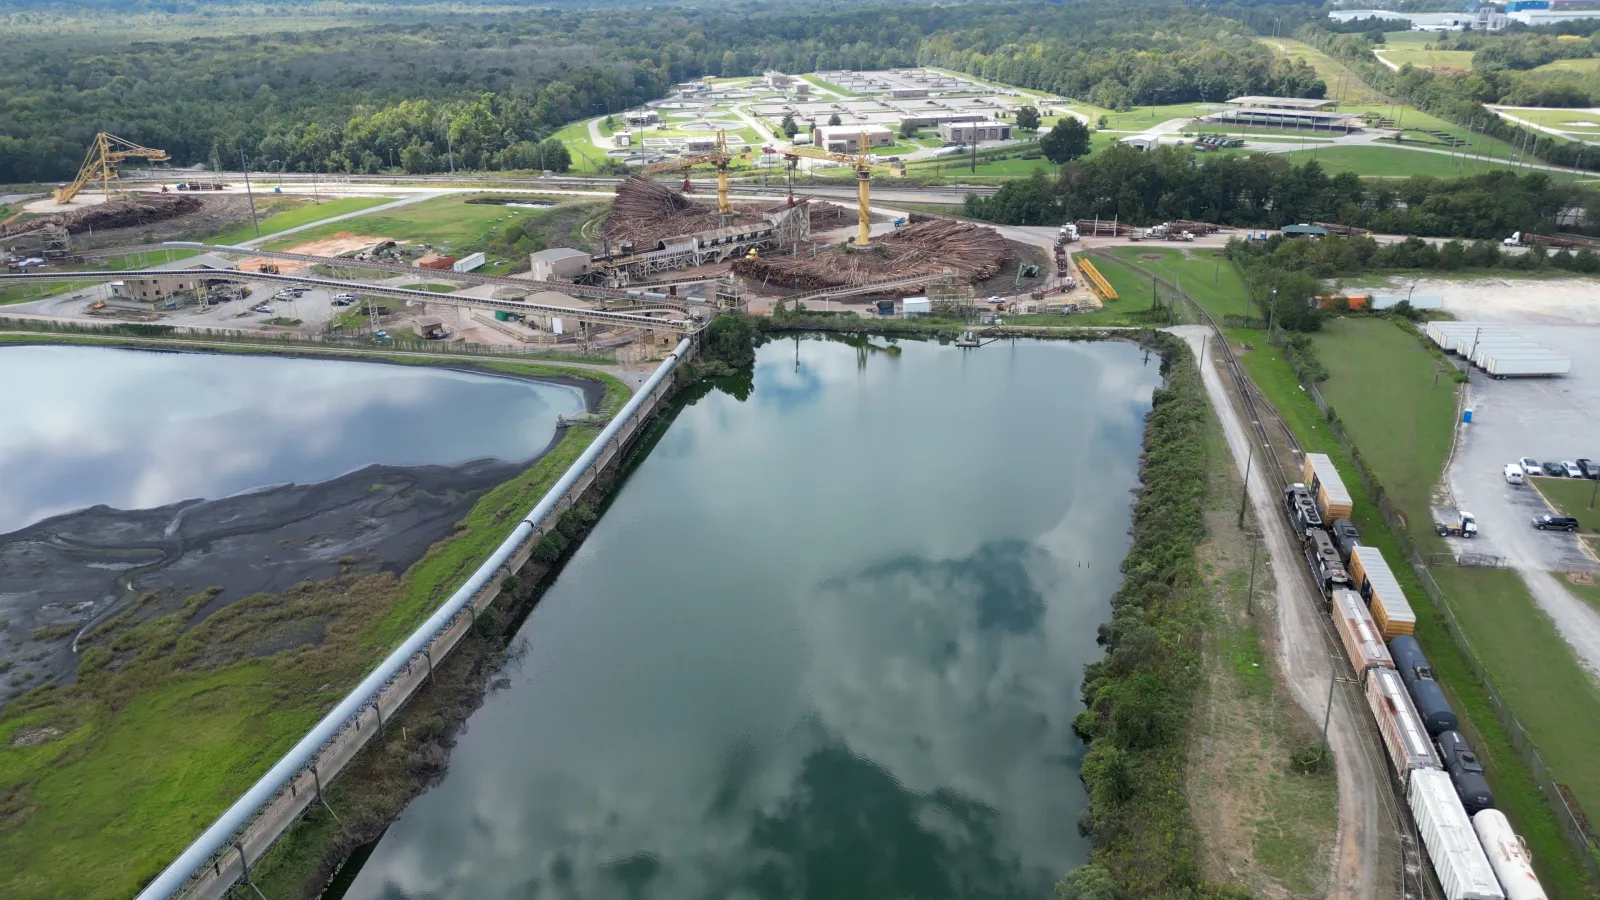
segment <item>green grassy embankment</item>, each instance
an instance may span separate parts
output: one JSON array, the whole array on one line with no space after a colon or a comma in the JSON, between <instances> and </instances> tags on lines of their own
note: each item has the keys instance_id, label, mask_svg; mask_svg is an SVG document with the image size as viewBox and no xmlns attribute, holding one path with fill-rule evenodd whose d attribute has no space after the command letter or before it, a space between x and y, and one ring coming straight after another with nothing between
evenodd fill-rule
<instances>
[{"instance_id":1,"label":"green grassy embankment","mask_svg":"<svg viewBox=\"0 0 1600 900\"><path fill-rule=\"evenodd\" d=\"M1483 759L1499 805L1526 840L1546 889L1553 898L1591 897L1573 850L1562 836L1552 812L1446 628L1365 489L1351 461L1280 352L1259 329L1224 329L1246 371L1307 452L1325 452L1333 459L1356 502L1353 520L1366 544L1376 547L1388 560L1418 616L1417 634L1457 711L1463 715L1463 730ZM1468 638L1559 780L1569 783L1587 809L1592 807L1594 773L1600 772L1600 754L1575 722L1600 720L1589 684L1520 579L1511 571L1449 567L1431 570L1450 600ZM1454 396L1434 389L1431 365L1364 347L1365 328L1336 328L1316 341L1324 366L1340 372L1345 384L1324 383L1322 390L1367 399L1364 403L1333 404L1348 432L1366 437L1356 443L1375 475L1402 479L1394 485L1383 482L1393 501L1417 496L1416 484L1432 485L1423 473L1441 473L1448 442L1440 449L1438 422L1454 418ZM1216 263L1205 251L1163 250L1161 260L1137 259L1142 248L1119 248L1115 252L1171 280L1184 273L1183 287L1215 316L1243 314L1246 306L1240 278L1224 261L1213 285L1206 276ZM1433 540L1429 508L1402 509L1413 524L1413 537L1427 547ZM1332 359L1343 352L1365 360L1366 366ZM1527 691L1552 691L1548 701L1533 701ZM1381 341L1395 348L1400 345L1387 335ZM1432 459L1407 459L1431 451Z\"/></svg>"},{"instance_id":2,"label":"green grassy embankment","mask_svg":"<svg viewBox=\"0 0 1600 900\"><path fill-rule=\"evenodd\" d=\"M189 627L184 614L202 605L210 594L193 596L183 613L138 621L138 605L85 636L77 684L25 694L0 713L0 868L5 873L7 899L130 896L203 829L409 630L504 536L515 516L528 509L598 432L593 427L574 427L552 451L520 475L484 494L452 536L436 544L402 576L348 572L340 578L241 600ZM506 362L443 361L526 375L574 375L606 382L605 409L614 411L628 391L605 374ZM258 656L277 639L299 635L295 648ZM305 644L305 629L324 628L320 643ZM443 734L436 728L419 740L436 740Z\"/></svg>"}]
</instances>

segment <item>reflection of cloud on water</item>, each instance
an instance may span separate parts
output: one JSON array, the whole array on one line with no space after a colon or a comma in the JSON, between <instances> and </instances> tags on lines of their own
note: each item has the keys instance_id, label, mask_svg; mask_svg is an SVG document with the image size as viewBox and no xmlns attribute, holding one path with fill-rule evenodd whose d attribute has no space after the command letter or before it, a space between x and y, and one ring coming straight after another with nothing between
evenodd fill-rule
<instances>
[{"instance_id":1,"label":"reflection of cloud on water","mask_svg":"<svg viewBox=\"0 0 1600 900\"><path fill-rule=\"evenodd\" d=\"M439 370L338 361L158 353L65 347L21 347L0 351L0 379L35 386L12 396L7 414L18 426L0 433L0 531L7 531L52 514L99 503L124 508L146 508L193 497L219 497L268 483L321 481L374 462L404 465L457 463L480 457L526 458L549 442L557 412L571 414L582 408L581 396L575 389Z\"/></svg>"},{"instance_id":2,"label":"reflection of cloud on water","mask_svg":"<svg viewBox=\"0 0 1600 900\"><path fill-rule=\"evenodd\" d=\"M1046 897L1050 881L1083 857L1074 829L1082 794L1072 765L1071 700L1082 659L1055 646L1041 627L1047 599L1028 572L1053 568L1045 553L1019 540L983 545L968 558L947 561L899 555L826 580L797 601L809 656L790 681L729 687L719 705L761 704L767 715L741 715L721 724L743 726L739 734L720 733L703 718L704 696L665 696L666 710L594 710L529 731L539 748L525 757L501 748L481 771L473 759L457 759L442 796L426 796L376 853L349 899L502 896L538 885L538 896L601 898L767 898L912 897ZM700 673L675 687L692 690Z\"/></svg>"}]
</instances>

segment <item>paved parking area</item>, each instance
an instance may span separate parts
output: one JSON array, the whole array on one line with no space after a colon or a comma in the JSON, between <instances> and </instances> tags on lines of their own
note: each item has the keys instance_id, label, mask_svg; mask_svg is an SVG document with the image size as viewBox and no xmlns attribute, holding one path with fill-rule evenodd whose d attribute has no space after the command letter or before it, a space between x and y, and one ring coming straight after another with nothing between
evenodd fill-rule
<instances>
[{"instance_id":1,"label":"paved parking area","mask_svg":"<svg viewBox=\"0 0 1600 900\"><path fill-rule=\"evenodd\" d=\"M1546 460L1600 459L1600 353L1600 325L1522 324L1518 330L1572 359L1572 372L1563 378L1495 380L1473 370L1469 391L1473 422L1466 429L1446 479L1456 503L1477 516L1480 537L1471 541L1449 540L1456 552L1502 556L1520 571L1542 609L1551 616L1587 668L1600 675L1600 615L1562 587L1559 579L1549 573L1572 571L1600 572L1600 564L1573 534L1535 531L1530 520L1550 510L1530 486L1509 486L1503 476L1503 466L1525 456Z\"/></svg>"}]
</instances>

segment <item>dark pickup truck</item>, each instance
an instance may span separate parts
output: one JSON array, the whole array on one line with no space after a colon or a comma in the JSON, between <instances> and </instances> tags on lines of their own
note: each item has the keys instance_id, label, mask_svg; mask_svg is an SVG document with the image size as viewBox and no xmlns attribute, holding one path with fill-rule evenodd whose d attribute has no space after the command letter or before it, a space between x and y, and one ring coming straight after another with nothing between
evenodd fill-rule
<instances>
[{"instance_id":1,"label":"dark pickup truck","mask_svg":"<svg viewBox=\"0 0 1600 900\"><path fill-rule=\"evenodd\" d=\"M1579 531L1579 521L1574 517L1547 514L1533 518L1532 524L1535 529L1542 530L1553 530L1571 532Z\"/></svg>"}]
</instances>

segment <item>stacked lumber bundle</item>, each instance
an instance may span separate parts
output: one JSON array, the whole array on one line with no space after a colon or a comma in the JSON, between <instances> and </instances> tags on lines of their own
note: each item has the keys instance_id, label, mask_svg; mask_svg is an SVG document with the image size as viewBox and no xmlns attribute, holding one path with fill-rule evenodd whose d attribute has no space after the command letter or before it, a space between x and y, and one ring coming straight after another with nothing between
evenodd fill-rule
<instances>
[{"instance_id":1,"label":"stacked lumber bundle","mask_svg":"<svg viewBox=\"0 0 1600 900\"><path fill-rule=\"evenodd\" d=\"M793 256L773 256L736 260L732 267L737 274L755 281L805 290L858 285L882 280L923 275L936 276L948 269L958 278L974 283L997 275L1009 254L1003 238L993 229L971 223L939 219L909 225L883 237L866 251L838 245L820 251L813 257L803 252Z\"/></svg>"},{"instance_id":2,"label":"stacked lumber bundle","mask_svg":"<svg viewBox=\"0 0 1600 900\"><path fill-rule=\"evenodd\" d=\"M204 204L200 198L185 194L134 194L127 199L110 201L97 205L30 218L22 219L0 226L0 238L35 230L46 225L61 225L71 233L79 233L94 229L106 229L135 226L177 217L198 211Z\"/></svg>"}]
</instances>

